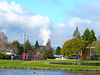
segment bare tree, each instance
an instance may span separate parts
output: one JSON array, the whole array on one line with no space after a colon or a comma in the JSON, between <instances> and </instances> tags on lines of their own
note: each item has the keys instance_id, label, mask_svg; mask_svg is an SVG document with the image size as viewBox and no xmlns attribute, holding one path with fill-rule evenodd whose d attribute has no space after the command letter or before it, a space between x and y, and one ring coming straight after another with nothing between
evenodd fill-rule
<instances>
[{"instance_id":1,"label":"bare tree","mask_svg":"<svg viewBox=\"0 0 100 75\"><path fill-rule=\"evenodd\" d=\"M7 49L8 43L7 38L2 31L1 33L0 31L0 50L3 51Z\"/></svg>"}]
</instances>

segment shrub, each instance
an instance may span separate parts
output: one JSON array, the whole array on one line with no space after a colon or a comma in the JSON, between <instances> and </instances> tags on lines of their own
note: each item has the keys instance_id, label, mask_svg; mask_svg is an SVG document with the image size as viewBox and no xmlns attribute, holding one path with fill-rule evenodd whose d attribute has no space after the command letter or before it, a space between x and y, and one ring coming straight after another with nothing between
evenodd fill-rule
<instances>
[{"instance_id":1,"label":"shrub","mask_svg":"<svg viewBox=\"0 0 100 75\"><path fill-rule=\"evenodd\" d=\"M0 52L0 59L7 59L8 58L6 54Z\"/></svg>"},{"instance_id":2,"label":"shrub","mask_svg":"<svg viewBox=\"0 0 100 75\"><path fill-rule=\"evenodd\" d=\"M3 59L5 57L3 53L0 52L0 59Z\"/></svg>"},{"instance_id":3,"label":"shrub","mask_svg":"<svg viewBox=\"0 0 100 75\"><path fill-rule=\"evenodd\" d=\"M47 55L46 54L40 54L43 57L43 59L47 59ZM42 58L41 58L42 59Z\"/></svg>"}]
</instances>

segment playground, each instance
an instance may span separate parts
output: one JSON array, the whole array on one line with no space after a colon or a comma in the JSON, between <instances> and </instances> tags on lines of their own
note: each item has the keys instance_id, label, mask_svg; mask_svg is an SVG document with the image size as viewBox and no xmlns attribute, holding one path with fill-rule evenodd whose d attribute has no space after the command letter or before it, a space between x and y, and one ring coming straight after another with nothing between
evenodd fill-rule
<instances>
[{"instance_id":1,"label":"playground","mask_svg":"<svg viewBox=\"0 0 100 75\"><path fill-rule=\"evenodd\" d=\"M98 60L97 52L96 51L95 47L86 47L86 51L85 49L82 53L82 51L78 53L80 54L71 54L70 59L75 60ZM13 60L41 60L45 59L46 56L45 56L41 54L37 54L33 52L34 53L22 53L22 55L13 56L12 59ZM61 58L57 60L61 60L62 57L63 57L64 60L69 58L64 58L63 56L59 55L61 56L58 58ZM56 57L57 57L57 56L56 55Z\"/></svg>"},{"instance_id":2,"label":"playground","mask_svg":"<svg viewBox=\"0 0 100 75\"><path fill-rule=\"evenodd\" d=\"M71 54L70 59L76 60L75 59L81 60L79 59L86 60L98 60L97 52L96 51L95 47L86 47L86 49L83 53L82 51L80 55L80 53L78 54Z\"/></svg>"}]
</instances>

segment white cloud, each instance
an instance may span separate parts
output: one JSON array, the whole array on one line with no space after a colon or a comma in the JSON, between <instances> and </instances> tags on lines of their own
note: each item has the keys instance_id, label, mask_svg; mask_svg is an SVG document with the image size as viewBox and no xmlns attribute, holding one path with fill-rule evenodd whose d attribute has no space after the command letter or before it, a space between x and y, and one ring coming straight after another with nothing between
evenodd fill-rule
<instances>
[{"instance_id":1,"label":"white cloud","mask_svg":"<svg viewBox=\"0 0 100 75\"><path fill-rule=\"evenodd\" d=\"M67 10L67 14L71 15L72 16L77 17L82 20L84 21L80 24L79 23L80 23L79 21L78 26L80 26L80 28L79 28L82 33L83 33L86 28L87 28L91 29L89 30L94 29L94 31L95 31L97 38L99 34L100 36L100 1L99 0L96 2L85 4L84 3L80 5L80 4L75 5L75 10L73 11L74 10L68 11ZM73 27L74 26L75 23L75 21L74 24L73 24L73 22L72 23Z\"/></svg>"},{"instance_id":2,"label":"white cloud","mask_svg":"<svg viewBox=\"0 0 100 75\"><path fill-rule=\"evenodd\" d=\"M88 27L91 23L91 21L87 19L83 19L76 17L71 18L73 19L67 20L63 23L54 24L53 28L54 27L53 31L52 29L52 34L51 38L54 46L58 46L56 45L62 46L64 43L66 41L72 38L73 38L73 33L77 25L79 28L79 30L81 34L82 34L87 27L88 24Z\"/></svg>"},{"instance_id":3,"label":"white cloud","mask_svg":"<svg viewBox=\"0 0 100 75\"><path fill-rule=\"evenodd\" d=\"M54 25L54 28L61 28L65 26L65 24L63 23L58 23Z\"/></svg>"},{"instance_id":4,"label":"white cloud","mask_svg":"<svg viewBox=\"0 0 100 75\"><path fill-rule=\"evenodd\" d=\"M41 44L45 45L49 38L51 39L52 46L62 46L64 42L72 38L74 36L72 36L74 31L77 25L79 28L79 30L81 33L82 34L86 28L92 29L92 27L98 36L100 32L99 29L100 31L100 21L99 23L100 19L100 12L99 8L100 10L99 4L98 6L94 6L93 5L94 9L88 5L87 7L86 5L81 7L81 6L76 7L76 11L77 12L73 11L70 12L71 16L75 16L71 19L67 20L63 23L52 24L51 26L51 22L49 18L44 16L42 16L39 14L33 14L33 15L29 13L27 13L27 11L23 9L20 5L15 3L15 2L8 3L7 1L2 1L4 0L0 1L0 31L3 31L10 34L15 34L15 33L19 35L20 34L25 32L28 33L29 37L30 36L29 39L30 38L31 38L31 42L34 42L34 44L36 40L39 40L39 45L40 44ZM15 36L14 37L10 36L10 39L8 36L8 40L11 39L9 40L14 40L16 38L20 39L20 36L19 38ZM41 39L42 41L42 43L40 41ZM23 41L22 38L21 41ZM30 35L32 36L29 35L29 34L30 34L32 34ZM44 40L44 44L43 42Z\"/></svg>"},{"instance_id":5,"label":"white cloud","mask_svg":"<svg viewBox=\"0 0 100 75\"><path fill-rule=\"evenodd\" d=\"M9 3L6 1L1 1L0 4L0 10L5 11L9 13L14 12L23 14L21 13L23 13L22 8L19 4L15 4L15 2L13 1L10 3Z\"/></svg>"},{"instance_id":6,"label":"white cloud","mask_svg":"<svg viewBox=\"0 0 100 75\"><path fill-rule=\"evenodd\" d=\"M75 28L77 26L83 23L87 23L90 24L91 22L91 21L87 19L75 18L77 17L73 18L72 19L67 21L67 24L70 26Z\"/></svg>"},{"instance_id":7,"label":"white cloud","mask_svg":"<svg viewBox=\"0 0 100 75\"><path fill-rule=\"evenodd\" d=\"M6 33L6 30L4 29L3 28L0 32Z\"/></svg>"},{"instance_id":8,"label":"white cloud","mask_svg":"<svg viewBox=\"0 0 100 75\"><path fill-rule=\"evenodd\" d=\"M38 14L34 15L24 14L25 10L24 13L22 7L18 4L16 4L16 3L12 1L13 2L9 3L5 1L1 1L0 4L0 27L2 27L8 29L13 27L21 29L25 31L26 33L27 31L25 30L31 31L29 30L33 30L34 33L34 28L38 28L38 32L40 32L40 34L38 35L34 35L40 37L44 42L44 46L50 37L50 30L49 29L50 21L48 17L45 17Z\"/></svg>"}]
</instances>

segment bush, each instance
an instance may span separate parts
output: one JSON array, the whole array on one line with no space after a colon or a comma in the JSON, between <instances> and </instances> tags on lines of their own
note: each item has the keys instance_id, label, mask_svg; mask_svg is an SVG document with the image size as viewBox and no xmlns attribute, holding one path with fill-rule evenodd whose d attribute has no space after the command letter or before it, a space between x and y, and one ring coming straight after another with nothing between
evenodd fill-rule
<instances>
[{"instance_id":1,"label":"bush","mask_svg":"<svg viewBox=\"0 0 100 75\"><path fill-rule=\"evenodd\" d=\"M4 54L0 52L0 59L4 59L5 55Z\"/></svg>"},{"instance_id":2,"label":"bush","mask_svg":"<svg viewBox=\"0 0 100 75\"><path fill-rule=\"evenodd\" d=\"M6 54L0 52L0 59L7 59L8 58Z\"/></svg>"},{"instance_id":3,"label":"bush","mask_svg":"<svg viewBox=\"0 0 100 75\"><path fill-rule=\"evenodd\" d=\"M43 57L43 59L47 59L47 55L46 54L40 54ZM42 59L42 58L41 58Z\"/></svg>"},{"instance_id":4,"label":"bush","mask_svg":"<svg viewBox=\"0 0 100 75\"><path fill-rule=\"evenodd\" d=\"M4 58L7 59L8 58L7 54L4 54Z\"/></svg>"}]
</instances>

